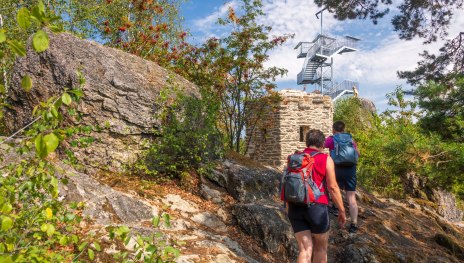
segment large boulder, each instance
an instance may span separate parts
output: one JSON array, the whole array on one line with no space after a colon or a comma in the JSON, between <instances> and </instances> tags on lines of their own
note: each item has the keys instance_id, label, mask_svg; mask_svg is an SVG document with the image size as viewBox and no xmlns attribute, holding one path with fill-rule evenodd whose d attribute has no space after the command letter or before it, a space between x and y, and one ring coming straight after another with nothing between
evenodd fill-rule
<instances>
[{"instance_id":1,"label":"large boulder","mask_svg":"<svg viewBox=\"0 0 464 263\"><path fill-rule=\"evenodd\" d=\"M282 203L277 199L280 180L282 175L278 170L250 162L246 163L232 159L228 159L220 163L216 169L208 176L209 179L225 189L237 202L233 207L233 214L237 223L243 231L253 237L264 249L275 257L287 261L291 261L297 257L298 251L297 244L291 226L285 213L282 208Z\"/></svg>"},{"instance_id":2,"label":"large boulder","mask_svg":"<svg viewBox=\"0 0 464 263\"><path fill-rule=\"evenodd\" d=\"M226 160L218 167L213 172L208 178L226 189L229 194L237 200L241 202L255 202L261 200L270 200L276 197L278 193L279 180L281 179L281 173L274 169L259 167L253 167L240 164L232 160Z\"/></svg>"},{"instance_id":3,"label":"large boulder","mask_svg":"<svg viewBox=\"0 0 464 263\"><path fill-rule=\"evenodd\" d=\"M84 95L79 107L82 117L79 124L103 128L94 131L91 135L96 141L88 148L77 151L76 157L88 167L114 169L135 160L142 147L143 137L149 136L161 124L154 116L158 109L156 102L161 90L167 86L168 81L184 90L187 94L198 95L198 90L194 85L154 63L116 49L105 47L95 42L80 39L70 34L64 33L55 35L50 33L50 48L45 52L38 54L28 47L27 57L20 58L15 62L8 103L12 107L6 109L5 115L6 127L12 133L32 121L31 113L33 109L40 101L44 101L53 96L58 96L62 94L65 88L79 87L79 79L77 73L81 72L86 81L83 87ZM20 84L22 79L25 75L29 75L33 81L34 85L29 94L23 91Z\"/></svg>"},{"instance_id":4,"label":"large boulder","mask_svg":"<svg viewBox=\"0 0 464 263\"><path fill-rule=\"evenodd\" d=\"M291 261L298 256L298 246L289 221L284 211L275 204L237 204L234 208L233 212L241 228L248 234L258 241L265 250L272 253L277 257L281 257L289 261Z\"/></svg>"}]
</instances>

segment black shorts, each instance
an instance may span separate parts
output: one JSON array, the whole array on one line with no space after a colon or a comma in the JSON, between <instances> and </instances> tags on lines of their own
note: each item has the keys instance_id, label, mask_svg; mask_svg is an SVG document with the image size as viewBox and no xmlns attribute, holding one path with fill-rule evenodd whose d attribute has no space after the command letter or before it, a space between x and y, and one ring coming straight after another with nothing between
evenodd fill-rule
<instances>
[{"instance_id":1,"label":"black shorts","mask_svg":"<svg viewBox=\"0 0 464 263\"><path fill-rule=\"evenodd\" d=\"M349 167L343 167L335 166L335 171L337 183L340 189L348 191L355 191L356 189L357 182L356 175L356 165Z\"/></svg>"},{"instance_id":2,"label":"black shorts","mask_svg":"<svg viewBox=\"0 0 464 263\"><path fill-rule=\"evenodd\" d=\"M301 206L289 204L288 216L293 229L294 233L309 230L314 234L322 234L327 232L330 227L330 223L327 205L321 204L316 204L309 206Z\"/></svg>"}]
</instances>

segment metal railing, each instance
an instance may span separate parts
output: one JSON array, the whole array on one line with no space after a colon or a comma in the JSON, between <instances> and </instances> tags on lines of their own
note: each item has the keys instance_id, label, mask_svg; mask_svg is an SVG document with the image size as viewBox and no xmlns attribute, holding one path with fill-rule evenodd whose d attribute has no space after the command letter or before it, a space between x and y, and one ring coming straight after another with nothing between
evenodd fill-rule
<instances>
[{"instance_id":1,"label":"metal railing","mask_svg":"<svg viewBox=\"0 0 464 263\"><path fill-rule=\"evenodd\" d=\"M353 49L357 49L358 45L358 39L351 37L347 36L340 40L335 41L326 46L330 51L330 55L332 55L336 53L340 48L345 47Z\"/></svg>"},{"instance_id":2,"label":"metal railing","mask_svg":"<svg viewBox=\"0 0 464 263\"><path fill-rule=\"evenodd\" d=\"M337 39L322 35L318 35L313 42L300 42L295 48L295 49L299 48L299 58L305 57L305 59L302 70L297 76L297 83L302 83L303 80L312 80L316 79L322 76L317 76L317 72L309 73L313 71L308 63L315 63L321 66L324 61L336 53L340 52L345 47L353 50L345 50L348 51L353 51L357 49L359 39L353 37L347 36L341 39L337 40ZM316 55L324 56L313 60ZM351 85L350 83L345 85ZM356 88L358 85L356 83Z\"/></svg>"},{"instance_id":3,"label":"metal railing","mask_svg":"<svg viewBox=\"0 0 464 263\"><path fill-rule=\"evenodd\" d=\"M300 42L295 49L298 48L299 48L299 53L297 57L300 58L304 57L310 49L314 44L313 42Z\"/></svg>"},{"instance_id":4,"label":"metal railing","mask_svg":"<svg viewBox=\"0 0 464 263\"><path fill-rule=\"evenodd\" d=\"M335 98L345 91L347 91L352 92L352 88L355 87L359 92L359 82L349 80L345 80L340 83L334 83L332 89L328 90L326 94L330 96L333 100Z\"/></svg>"}]
</instances>

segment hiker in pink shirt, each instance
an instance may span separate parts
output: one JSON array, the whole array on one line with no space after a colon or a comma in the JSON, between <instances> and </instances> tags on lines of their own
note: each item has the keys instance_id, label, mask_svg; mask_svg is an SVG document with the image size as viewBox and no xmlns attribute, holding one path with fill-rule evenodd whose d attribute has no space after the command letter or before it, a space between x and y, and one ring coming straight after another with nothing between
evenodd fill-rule
<instances>
[{"instance_id":1,"label":"hiker in pink shirt","mask_svg":"<svg viewBox=\"0 0 464 263\"><path fill-rule=\"evenodd\" d=\"M345 190L346 196L349 206L349 211L351 222L349 229L349 233L356 233L358 228L357 222L358 216L358 206L356 200L356 187L357 183L356 172L356 164L357 158L360 154L356 144L349 133L345 133L345 123L341 121L336 121L333 125L333 136L327 137L324 144L324 148L328 148L331 152L331 155L335 163L335 171L336 179L340 189ZM337 158L333 156L334 152L339 150L336 148L336 139L334 137L346 139L344 142L348 142L351 148L351 153L357 154L356 159L353 164L337 164ZM332 207L331 210L334 215L337 215L338 211L336 207Z\"/></svg>"}]
</instances>

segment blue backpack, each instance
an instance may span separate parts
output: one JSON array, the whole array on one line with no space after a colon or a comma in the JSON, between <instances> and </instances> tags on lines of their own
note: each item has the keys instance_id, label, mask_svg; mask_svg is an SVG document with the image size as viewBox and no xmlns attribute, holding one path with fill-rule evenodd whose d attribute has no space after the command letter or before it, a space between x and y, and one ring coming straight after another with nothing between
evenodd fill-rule
<instances>
[{"instance_id":1,"label":"blue backpack","mask_svg":"<svg viewBox=\"0 0 464 263\"><path fill-rule=\"evenodd\" d=\"M334 162L338 166L353 166L357 164L358 158L358 154L354 147L353 140L351 134L347 133L339 133L332 136L334 141L334 149L330 151L330 155Z\"/></svg>"}]
</instances>

